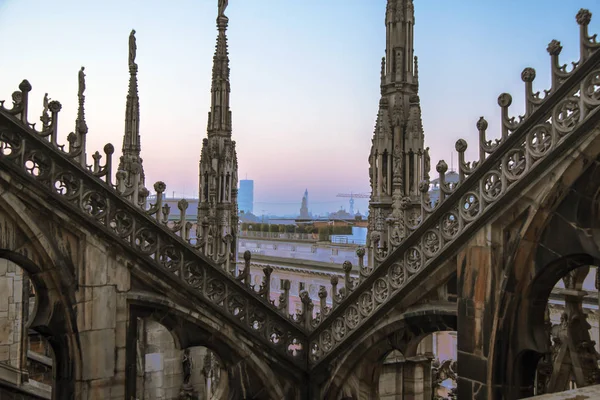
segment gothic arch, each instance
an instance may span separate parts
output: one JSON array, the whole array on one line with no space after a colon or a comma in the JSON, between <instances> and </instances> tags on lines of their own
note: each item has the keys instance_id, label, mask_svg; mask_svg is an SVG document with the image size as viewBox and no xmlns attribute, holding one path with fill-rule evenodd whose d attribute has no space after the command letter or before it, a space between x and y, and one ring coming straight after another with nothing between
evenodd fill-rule
<instances>
[{"instance_id":1,"label":"gothic arch","mask_svg":"<svg viewBox=\"0 0 600 400\"><path fill-rule=\"evenodd\" d=\"M544 311L550 292L559 279L576 268L587 265L600 265L600 242L597 235L600 225L597 212L598 190L600 186L600 159L596 158L600 152L597 136L591 133L591 139L579 149L579 153L568 158L558 180L542 190L538 209L526 212L527 219L510 245L514 250L505 260L505 278L499 290L501 294L495 314L498 324L492 338L493 347L491 351L489 380L492 387L504 387L504 397L517 398L533 395L533 375L542 353L548 351L547 334L544 330Z\"/></svg>"},{"instance_id":2,"label":"gothic arch","mask_svg":"<svg viewBox=\"0 0 600 400\"><path fill-rule=\"evenodd\" d=\"M225 399L242 399L246 398L270 400L287 398L281 382L276 379L276 374L261 358L262 354L256 354L256 349L249 347L243 339L236 337L234 332L229 336L225 329L219 329L218 323L213 319L199 311L192 310L177 304L163 296L145 292L128 292L128 300L130 307L130 325L127 343L127 361L129 373L127 386L128 390L135 394L135 387L130 387L135 381L135 372L132 367L135 363L135 350L131 345L135 331L133 320L138 317L154 319L167 328L175 337L175 341L181 349L196 346L203 346L217 354L224 365L223 367L229 387Z\"/></svg>"},{"instance_id":3,"label":"gothic arch","mask_svg":"<svg viewBox=\"0 0 600 400\"><path fill-rule=\"evenodd\" d=\"M348 393L348 382L354 379L354 386L369 387L374 391L378 387L379 371L376 366L380 365L388 354L396 349L406 356L410 356L415 354L417 347L423 338L432 333L442 331L457 331L456 303L432 303L410 308L406 312L393 314L381 321L358 340L352 346L340 359L330 373L330 378L324 383L322 391L325 399L339 399L342 395L358 397L358 388L354 388L356 393Z\"/></svg>"},{"instance_id":4,"label":"gothic arch","mask_svg":"<svg viewBox=\"0 0 600 400\"><path fill-rule=\"evenodd\" d=\"M75 283L73 274L69 272L64 259L56 249L55 244L33 219L27 205L11 192L4 190L0 194L0 257L15 263L25 271L36 291L37 299L32 318L28 322L28 327L43 335L50 345L54 356L53 374L54 372L53 398L77 398L81 388L76 387L76 382L80 379L82 356L76 320L74 312L75 296L74 289Z\"/></svg>"}]
</instances>

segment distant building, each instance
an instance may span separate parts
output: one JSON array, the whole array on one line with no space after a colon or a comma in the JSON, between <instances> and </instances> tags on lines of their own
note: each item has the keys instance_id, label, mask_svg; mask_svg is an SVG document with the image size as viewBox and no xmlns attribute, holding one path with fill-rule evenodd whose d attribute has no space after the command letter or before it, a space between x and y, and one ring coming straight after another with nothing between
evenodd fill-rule
<instances>
[{"instance_id":1,"label":"distant building","mask_svg":"<svg viewBox=\"0 0 600 400\"><path fill-rule=\"evenodd\" d=\"M310 215L308 209L308 192L306 188L304 195L302 199L300 211L300 218L310 218Z\"/></svg>"},{"instance_id":2,"label":"distant building","mask_svg":"<svg viewBox=\"0 0 600 400\"><path fill-rule=\"evenodd\" d=\"M238 196L238 207L240 212L242 211L245 213L253 213L253 198L254 180L240 180L240 186Z\"/></svg>"},{"instance_id":3,"label":"distant building","mask_svg":"<svg viewBox=\"0 0 600 400\"><path fill-rule=\"evenodd\" d=\"M440 197L440 184L439 178L431 181L429 193L430 200L432 205L435 205L438 201ZM459 181L459 173L452 171L448 171L445 176L445 181L447 185L456 185Z\"/></svg>"}]
</instances>

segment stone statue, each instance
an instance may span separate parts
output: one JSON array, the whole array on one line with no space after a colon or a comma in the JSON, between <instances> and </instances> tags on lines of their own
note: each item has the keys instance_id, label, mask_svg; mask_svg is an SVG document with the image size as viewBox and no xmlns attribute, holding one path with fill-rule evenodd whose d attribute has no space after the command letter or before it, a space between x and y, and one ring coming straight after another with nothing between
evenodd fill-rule
<instances>
[{"instance_id":1,"label":"stone statue","mask_svg":"<svg viewBox=\"0 0 600 400\"><path fill-rule=\"evenodd\" d=\"M224 13L226 8L228 4L228 0L219 0L218 3L218 16L224 16Z\"/></svg>"},{"instance_id":2,"label":"stone statue","mask_svg":"<svg viewBox=\"0 0 600 400\"><path fill-rule=\"evenodd\" d=\"M424 175L428 180L430 176L431 175L429 175L431 167L431 162L429 152L429 147L427 147L424 152Z\"/></svg>"},{"instance_id":3,"label":"stone statue","mask_svg":"<svg viewBox=\"0 0 600 400\"><path fill-rule=\"evenodd\" d=\"M43 100L43 113L46 114L48 113L48 106L49 102L48 93L45 93Z\"/></svg>"},{"instance_id":4,"label":"stone statue","mask_svg":"<svg viewBox=\"0 0 600 400\"><path fill-rule=\"evenodd\" d=\"M82 97L86 87L85 84L85 76L84 72L85 68L82 66L79 72L79 77L78 75L79 81L78 96Z\"/></svg>"},{"instance_id":5,"label":"stone statue","mask_svg":"<svg viewBox=\"0 0 600 400\"><path fill-rule=\"evenodd\" d=\"M184 379L183 381L184 385L188 384L191 378L192 362L191 358L190 351L189 349L185 349L183 353L183 360L182 358L183 370Z\"/></svg>"},{"instance_id":6,"label":"stone statue","mask_svg":"<svg viewBox=\"0 0 600 400\"><path fill-rule=\"evenodd\" d=\"M135 34L137 32L134 30L132 30L129 36L129 66L131 67L135 65L136 51L137 50Z\"/></svg>"}]
</instances>

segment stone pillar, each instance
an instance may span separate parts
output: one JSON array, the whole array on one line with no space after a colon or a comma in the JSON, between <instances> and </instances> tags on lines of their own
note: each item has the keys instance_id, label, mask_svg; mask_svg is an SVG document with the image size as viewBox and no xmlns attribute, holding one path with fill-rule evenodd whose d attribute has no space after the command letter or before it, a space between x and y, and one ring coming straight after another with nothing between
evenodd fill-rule
<instances>
[{"instance_id":1,"label":"stone pillar","mask_svg":"<svg viewBox=\"0 0 600 400\"><path fill-rule=\"evenodd\" d=\"M432 399L432 358L421 355L420 356L410 357L406 359L403 369L403 399L420 400L428 400Z\"/></svg>"},{"instance_id":2,"label":"stone pillar","mask_svg":"<svg viewBox=\"0 0 600 400\"><path fill-rule=\"evenodd\" d=\"M385 360L382 367L379 380L379 390L378 392L380 400L389 400L402 399L403 389L403 375L405 358L403 356L395 357L388 356Z\"/></svg>"},{"instance_id":3,"label":"stone pillar","mask_svg":"<svg viewBox=\"0 0 600 400\"><path fill-rule=\"evenodd\" d=\"M457 257L458 322L457 341L458 389L458 398L462 400L480 399L488 399L487 377L488 373L488 359L490 352L490 345L495 339L489 336L493 330L494 292L497 269L494 260L502 260L501 254L495 254L498 241L492 226L487 225L477 232L463 248Z\"/></svg>"},{"instance_id":4,"label":"stone pillar","mask_svg":"<svg viewBox=\"0 0 600 400\"><path fill-rule=\"evenodd\" d=\"M27 337L25 330L28 315L27 304L27 295L23 296L25 285L27 279L24 275L22 269L15 264L5 259L0 259L0 380L5 380L19 386L28 380L26 367Z\"/></svg>"},{"instance_id":5,"label":"stone pillar","mask_svg":"<svg viewBox=\"0 0 600 400\"><path fill-rule=\"evenodd\" d=\"M93 238L87 237L85 261L79 272L79 288L76 293L77 309L77 319L82 357L81 383L81 394L77 397L83 400L102 399L123 399L125 395L126 345L129 312L126 293L130 286L130 277L126 261L111 253L110 249L100 244L96 244Z\"/></svg>"}]
</instances>

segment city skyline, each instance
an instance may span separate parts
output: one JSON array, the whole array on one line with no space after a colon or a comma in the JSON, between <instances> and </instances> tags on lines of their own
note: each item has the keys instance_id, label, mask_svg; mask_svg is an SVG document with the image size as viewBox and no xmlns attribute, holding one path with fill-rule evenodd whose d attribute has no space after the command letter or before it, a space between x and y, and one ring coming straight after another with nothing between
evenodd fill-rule
<instances>
[{"instance_id":1,"label":"city skyline","mask_svg":"<svg viewBox=\"0 0 600 400\"><path fill-rule=\"evenodd\" d=\"M298 210L305 187L312 194L308 210L318 214L348 206L348 199L335 199L337 192L368 192L368 157L379 97L379 68L385 45L384 13L386 1L332 0L326 4L313 0L301 3L258 0L251 3L232 0L225 14L229 17L228 39L231 67L233 138L237 143L240 176L255 180L255 213L287 214ZM159 179L167 183L167 192L198 197L198 164L209 108L212 59L216 37L217 1L180 1L176 9L163 2L127 3L108 1L98 4L69 1L0 0L0 30L7 53L13 54L13 63L4 66L0 82L0 99L10 100L10 96L24 77L33 85L30 116L41 115L43 93L62 103L60 142L73 129L77 108L77 74L81 66L86 66L86 112L89 152L101 149L107 141L113 143L120 156L128 77L127 58L127 39L130 29L136 29L138 50L141 141L147 187ZM435 166L441 157L449 164L456 140L464 137L470 144L466 158L475 159L477 138L475 123L481 115L489 121L488 137L498 136L499 124L498 94L505 92L513 94L512 115L523 114L523 84L519 78L524 66L536 68L535 90L548 89L550 59L544 49L553 38L562 41L561 63L570 63L578 58L577 32L572 28L575 13L582 7L598 12L597 3L591 0L568 4L557 1L504 2L496 5L467 0L459 4L430 0L416 1L415 53L419 58L420 93L426 146L431 147L432 179L436 178ZM367 200L356 200L355 209L365 212ZM598 19L591 22L590 31L598 31ZM9 40L18 31L20 40ZM28 14L26 23L20 16Z\"/></svg>"}]
</instances>

